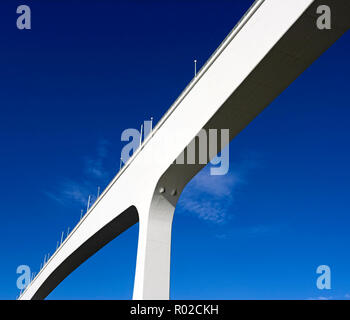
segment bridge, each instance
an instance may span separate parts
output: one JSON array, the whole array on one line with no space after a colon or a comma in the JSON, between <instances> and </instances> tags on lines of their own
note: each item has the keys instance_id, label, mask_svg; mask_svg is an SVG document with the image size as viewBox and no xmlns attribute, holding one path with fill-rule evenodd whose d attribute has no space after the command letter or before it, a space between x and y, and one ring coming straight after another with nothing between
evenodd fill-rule
<instances>
[{"instance_id":1,"label":"bridge","mask_svg":"<svg viewBox=\"0 0 350 320\"><path fill-rule=\"evenodd\" d=\"M175 160L182 155L186 155L185 149L202 129L229 129L229 139L222 139L218 152L234 138L314 61L349 29L350 4L348 0L257 0L242 18L185 89L132 156L50 258L20 296L21 300L44 299L75 269L105 245L130 227L139 222L139 233L133 299L169 299L171 234L173 214L180 195L186 184L203 168L205 164L175 164ZM321 5L327 5L331 8L332 26L330 30L320 30L316 24L318 18L317 9ZM207 152L208 162L216 155Z\"/></svg>"}]
</instances>

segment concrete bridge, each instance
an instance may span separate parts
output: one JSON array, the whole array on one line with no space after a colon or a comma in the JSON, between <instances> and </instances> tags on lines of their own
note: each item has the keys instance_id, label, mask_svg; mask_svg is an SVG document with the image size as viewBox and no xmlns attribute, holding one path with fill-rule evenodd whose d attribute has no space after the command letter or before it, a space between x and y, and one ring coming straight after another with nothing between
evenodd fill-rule
<instances>
[{"instance_id":1,"label":"concrete bridge","mask_svg":"<svg viewBox=\"0 0 350 320\"><path fill-rule=\"evenodd\" d=\"M178 98L138 149L56 251L21 295L19 299L44 299L64 279L81 264L110 241L139 221L139 233L136 270L133 299L169 299L171 233L173 214L179 197L186 184L203 168L203 164L188 165L174 164L174 160L179 157L201 129L230 129L229 139L221 144L221 149L242 130L314 61L338 39L349 27L350 2L346 0L257 0L230 33ZM318 5L328 5L332 11L332 27L329 31L317 29L316 21L318 17L317 10ZM208 160L216 156L208 151Z\"/></svg>"}]
</instances>

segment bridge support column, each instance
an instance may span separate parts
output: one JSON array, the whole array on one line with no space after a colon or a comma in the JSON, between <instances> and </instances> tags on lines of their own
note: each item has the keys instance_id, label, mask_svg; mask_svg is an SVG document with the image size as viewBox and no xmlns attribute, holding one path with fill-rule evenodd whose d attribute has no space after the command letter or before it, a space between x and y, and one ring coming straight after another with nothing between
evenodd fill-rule
<instances>
[{"instance_id":1,"label":"bridge support column","mask_svg":"<svg viewBox=\"0 0 350 320\"><path fill-rule=\"evenodd\" d=\"M161 193L154 195L150 206L143 212L139 212L139 234L137 258L133 298L135 300L168 300L170 287L170 263L171 241L171 236L173 216L175 208Z\"/></svg>"}]
</instances>

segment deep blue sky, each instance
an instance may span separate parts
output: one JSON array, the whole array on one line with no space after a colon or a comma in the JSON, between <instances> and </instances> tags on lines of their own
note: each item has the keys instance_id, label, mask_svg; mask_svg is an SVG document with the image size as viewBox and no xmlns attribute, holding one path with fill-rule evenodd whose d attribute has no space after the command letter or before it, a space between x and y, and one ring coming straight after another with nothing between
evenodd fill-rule
<instances>
[{"instance_id":1,"label":"deep blue sky","mask_svg":"<svg viewBox=\"0 0 350 320\"><path fill-rule=\"evenodd\" d=\"M14 299L18 293L16 286L16 267L26 263L36 272L46 253L52 253L62 230L75 225L90 193L96 193L98 185L105 186L117 172L122 144L119 137L125 128L139 128L140 124L152 116L157 122L193 76L193 59L197 59L201 67L251 4L253 0L219 1L164 1L7 1L1 1L0 36L0 197L1 201L0 250L0 299ZM348 32L245 129L230 145L230 170L227 176L211 178L205 168L185 189L175 213L173 229L171 276L171 299L278 299L343 298L350 297L350 209L349 194L350 188L349 115L350 36ZM75 271L50 295L49 299L130 299L132 295L138 229L136 225L109 244ZM22 4L30 5L32 10L32 31L19 31L16 27L16 7ZM326 292L316 289L316 267L322 264L330 265L332 272L332 289ZM197 205L188 207L189 200Z\"/></svg>"}]
</instances>

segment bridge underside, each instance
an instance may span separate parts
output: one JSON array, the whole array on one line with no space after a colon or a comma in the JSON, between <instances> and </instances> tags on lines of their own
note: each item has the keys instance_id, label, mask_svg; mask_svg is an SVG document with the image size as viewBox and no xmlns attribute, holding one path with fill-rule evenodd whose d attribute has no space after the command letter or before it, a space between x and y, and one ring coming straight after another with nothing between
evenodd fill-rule
<instances>
[{"instance_id":1,"label":"bridge underside","mask_svg":"<svg viewBox=\"0 0 350 320\"><path fill-rule=\"evenodd\" d=\"M55 288L71 273L85 261L112 240L139 221L138 213L136 207L132 206L126 210L101 229L88 240L84 243L71 255L51 274L40 288L35 293L32 298L34 300L44 300L51 292Z\"/></svg>"},{"instance_id":2,"label":"bridge underside","mask_svg":"<svg viewBox=\"0 0 350 320\"><path fill-rule=\"evenodd\" d=\"M211 129L221 130L229 128L230 142L244 129L317 59L339 39L350 28L350 20L347 16L350 12L350 1L344 0L324 0L317 1L307 9L298 20L275 45L226 101L222 105L218 111L208 121L203 128L207 133ZM171 189L177 188L181 192L186 185L205 165L198 164L192 165L173 163L162 177L160 184L167 186ZM332 17L334 24L332 30L319 30L316 26L316 8L321 4L329 5L332 9ZM196 144L196 163L198 163L199 155L198 144ZM212 158L209 153L209 140L207 146L208 153L208 163ZM222 149L226 146L218 141L217 145ZM186 164L186 151L187 145L184 151Z\"/></svg>"}]
</instances>

